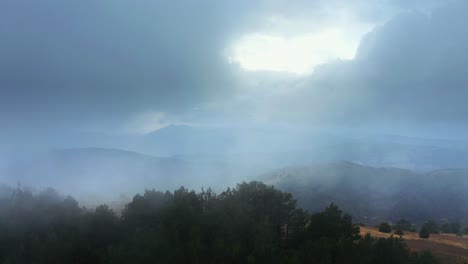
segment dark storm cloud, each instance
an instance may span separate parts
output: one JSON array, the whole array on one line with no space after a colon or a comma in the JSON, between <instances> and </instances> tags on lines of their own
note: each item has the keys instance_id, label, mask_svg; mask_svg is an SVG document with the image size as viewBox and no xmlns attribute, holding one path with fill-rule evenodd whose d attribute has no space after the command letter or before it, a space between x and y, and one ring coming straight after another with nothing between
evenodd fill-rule
<instances>
[{"instance_id":1,"label":"dark storm cloud","mask_svg":"<svg viewBox=\"0 0 468 264\"><path fill-rule=\"evenodd\" d=\"M467 4L463 1L438 9L428 16L427 11L434 6L442 5L444 1L404 1L396 0L374 1L282 1L153 1L93 0L73 1L46 0L42 1L8 0L0 2L0 120L5 131L5 124L16 125L61 124L65 126L92 123L124 123L142 113L162 111L198 119L185 121L194 123L211 115L227 115L231 107L237 120L243 120L251 116L283 116L286 120L303 119L326 123L352 123L397 120L408 122L455 122L468 121L466 104L468 80L465 73L468 64L466 18ZM280 16L286 19L311 18L311 24L322 25L320 19L331 20L335 9L368 22L380 22L381 18L407 9L420 11L405 12L369 34L362 41L356 58L352 61L332 62L319 67L311 76L291 82L267 82L270 87L287 86L285 91L261 94L249 91L239 74L238 66L228 64L225 51L240 35L268 28L265 18L269 16ZM241 107L232 98L248 98L249 102ZM199 114L188 113L192 108L200 106ZM245 89L236 90L239 85Z\"/></svg>"},{"instance_id":2,"label":"dark storm cloud","mask_svg":"<svg viewBox=\"0 0 468 264\"><path fill-rule=\"evenodd\" d=\"M101 116L110 119L149 110L177 111L191 107L209 97L226 96L235 82L222 51L238 29L243 28L243 23L248 20L250 10L256 9L253 4L240 1L97 1L91 0L73 1L46 0L42 1L8 0L0 2L0 118L21 119L32 121L36 118L66 122L66 120L91 119Z\"/></svg>"}]
</instances>

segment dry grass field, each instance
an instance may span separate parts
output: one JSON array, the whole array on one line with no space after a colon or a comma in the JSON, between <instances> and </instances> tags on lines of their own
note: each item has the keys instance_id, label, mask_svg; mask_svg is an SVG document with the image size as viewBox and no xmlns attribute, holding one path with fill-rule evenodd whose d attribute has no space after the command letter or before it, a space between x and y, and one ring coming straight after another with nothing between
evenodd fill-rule
<instances>
[{"instance_id":1,"label":"dry grass field","mask_svg":"<svg viewBox=\"0 0 468 264\"><path fill-rule=\"evenodd\" d=\"M419 234L416 232L405 232L403 238L407 243L410 249L414 251L429 250L440 257L443 263L468 263L468 236L459 237L453 234L431 234L429 239L425 239L419 238ZM361 234L364 235L367 233L374 237L390 237L392 234L383 233L379 232L377 228L371 227L361 227Z\"/></svg>"}]
</instances>

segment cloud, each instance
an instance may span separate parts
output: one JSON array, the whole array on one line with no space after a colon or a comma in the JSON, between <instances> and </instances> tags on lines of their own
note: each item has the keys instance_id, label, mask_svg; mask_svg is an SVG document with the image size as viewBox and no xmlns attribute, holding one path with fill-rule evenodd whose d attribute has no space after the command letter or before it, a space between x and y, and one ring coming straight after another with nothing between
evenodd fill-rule
<instances>
[{"instance_id":1,"label":"cloud","mask_svg":"<svg viewBox=\"0 0 468 264\"><path fill-rule=\"evenodd\" d=\"M468 76L465 72L468 67L468 56L465 51L468 44L468 32L465 28L468 23L468 19L465 15L468 10L468 5L464 0L435 9L429 14L416 11L407 11L395 17L383 25L378 27L364 37L353 60L329 62L318 67L312 75L284 84L282 92L277 96L269 94L269 99L258 105L256 112L271 120L287 120L312 124L353 125L391 125L406 124L412 126L424 126L430 124L462 125L468 123L468 108L465 103L468 98Z\"/></svg>"},{"instance_id":2,"label":"cloud","mask_svg":"<svg viewBox=\"0 0 468 264\"><path fill-rule=\"evenodd\" d=\"M244 26L242 21L248 21L249 10L256 7L245 2L191 1L98 1L86 0L73 3L55 0L35 1L22 0L18 1L1 1L0 10L0 119L9 121L21 119L25 122L36 120L61 123L98 120L98 118L110 120L150 111L183 111L204 100L228 95L235 84L231 71L235 70L225 60L223 50L231 35Z\"/></svg>"},{"instance_id":3,"label":"cloud","mask_svg":"<svg viewBox=\"0 0 468 264\"><path fill-rule=\"evenodd\" d=\"M314 66L328 62L332 58L337 58L350 59L354 57L359 38L357 37L350 37L344 30L336 29L325 29L313 35L309 35L293 38L284 38L276 36L257 34L252 34L245 36L235 45L233 54L230 58L231 60L239 63L244 69L251 70L260 70L283 71L300 74L310 73Z\"/></svg>"},{"instance_id":4,"label":"cloud","mask_svg":"<svg viewBox=\"0 0 468 264\"><path fill-rule=\"evenodd\" d=\"M152 127L141 123L165 124L175 120L184 123L218 122L232 120L239 122L265 120L325 123L356 123L398 120L409 122L465 122L468 114L463 102L466 97L466 78L463 73L468 60L465 51L467 36L463 27L466 4L459 2L437 10L431 15L426 11L442 3L438 1L404 1L396 0L374 1L288 1L281 0L233 1L131 1L115 0L66 2L57 0L20 0L0 2L0 121L4 130L16 132L15 127L32 129L42 125L45 130L61 126L79 130L88 127L103 127L108 130L125 128L137 122L139 127ZM229 64L226 51L244 35L259 32L289 39L319 32L327 25L332 28L353 22L357 25L382 24L396 13L407 9L415 10L401 15L378 27L362 41L354 60L330 62L318 67L312 76L298 78L268 73L247 73L235 64Z\"/></svg>"}]
</instances>

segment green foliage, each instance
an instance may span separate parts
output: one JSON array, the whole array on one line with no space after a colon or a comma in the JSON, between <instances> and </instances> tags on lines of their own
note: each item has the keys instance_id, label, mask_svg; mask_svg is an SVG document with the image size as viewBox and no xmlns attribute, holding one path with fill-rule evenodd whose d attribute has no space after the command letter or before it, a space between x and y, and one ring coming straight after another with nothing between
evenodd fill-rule
<instances>
[{"instance_id":1,"label":"green foliage","mask_svg":"<svg viewBox=\"0 0 468 264\"><path fill-rule=\"evenodd\" d=\"M390 224L386 222L382 222L379 226L379 229L378 227L379 232L386 233L391 233L392 229L391 225Z\"/></svg>"},{"instance_id":2,"label":"green foliage","mask_svg":"<svg viewBox=\"0 0 468 264\"><path fill-rule=\"evenodd\" d=\"M395 230L394 234L395 234L399 236L403 236L404 234L403 230L399 229L398 229L396 230Z\"/></svg>"},{"instance_id":3,"label":"green foliage","mask_svg":"<svg viewBox=\"0 0 468 264\"><path fill-rule=\"evenodd\" d=\"M335 204L331 204L322 212L311 215L309 224L306 230L307 237L310 239L317 239L323 237L325 237L336 240L355 240L359 238L359 226L352 223L352 219L350 215L346 214L343 215L342 211Z\"/></svg>"},{"instance_id":4,"label":"green foliage","mask_svg":"<svg viewBox=\"0 0 468 264\"><path fill-rule=\"evenodd\" d=\"M393 226L394 232L394 234L401 236L405 235L404 234L404 231L415 231L411 223L407 220L403 218L396 222L397 223Z\"/></svg>"},{"instance_id":5,"label":"green foliage","mask_svg":"<svg viewBox=\"0 0 468 264\"><path fill-rule=\"evenodd\" d=\"M385 239L380 237L375 243L373 254L375 254L374 261L373 263L378 263L382 264L389 263L387 264L396 263L403 263L408 262L409 257L410 253L407 246L401 238L397 238L392 236L392 237Z\"/></svg>"},{"instance_id":6,"label":"green foliage","mask_svg":"<svg viewBox=\"0 0 468 264\"><path fill-rule=\"evenodd\" d=\"M394 230L409 231L414 231L414 227L413 229L411 222L403 218L396 222L396 223L393 227Z\"/></svg>"},{"instance_id":7,"label":"green foliage","mask_svg":"<svg viewBox=\"0 0 468 264\"><path fill-rule=\"evenodd\" d=\"M410 263L413 264L439 264L440 262L440 260L433 255L430 251L422 251L420 252L415 252L411 253L410 259Z\"/></svg>"},{"instance_id":8,"label":"green foliage","mask_svg":"<svg viewBox=\"0 0 468 264\"><path fill-rule=\"evenodd\" d=\"M438 234L440 230L438 225L435 221L431 220L428 221L423 224L423 226L428 232L432 234Z\"/></svg>"},{"instance_id":9,"label":"green foliage","mask_svg":"<svg viewBox=\"0 0 468 264\"><path fill-rule=\"evenodd\" d=\"M181 188L173 192L163 192L148 190L142 195L136 195L119 217L105 205L98 206L95 210L82 209L74 199L61 197L52 189L37 195L18 189L10 197L0 199L0 263L210 263L257 263L280 264L307 263L364 263L437 263L428 256L411 254L401 238L376 239L369 236L360 237L358 225L353 224L351 216L343 213L334 203L321 212L310 214L297 207L291 195L259 182L240 183L236 188L217 194L210 189L198 193Z\"/></svg>"},{"instance_id":10,"label":"green foliage","mask_svg":"<svg viewBox=\"0 0 468 264\"><path fill-rule=\"evenodd\" d=\"M426 226L422 226L420 231L419 233L419 237L422 238L429 238L430 236L430 231L428 227Z\"/></svg>"},{"instance_id":11,"label":"green foliage","mask_svg":"<svg viewBox=\"0 0 468 264\"><path fill-rule=\"evenodd\" d=\"M445 222L445 223L441 225L440 230L444 233L449 233L456 234L460 233L461 228L461 224L458 222Z\"/></svg>"}]
</instances>

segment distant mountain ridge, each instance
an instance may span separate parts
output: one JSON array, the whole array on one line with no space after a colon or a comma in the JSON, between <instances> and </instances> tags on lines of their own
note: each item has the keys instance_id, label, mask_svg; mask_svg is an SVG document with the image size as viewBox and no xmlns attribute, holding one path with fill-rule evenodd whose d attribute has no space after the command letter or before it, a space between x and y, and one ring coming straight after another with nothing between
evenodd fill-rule
<instances>
[{"instance_id":1,"label":"distant mountain ridge","mask_svg":"<svg viewBox=\"0 0 468 264\"><path fill-rule=\"evenodd\" d=\"M266 163L277 164L277 167L292 165L329 162L340 160L346 160L365 165L380 167L395 167L423 171L429 171L446 168L468 168L468 142L461 141L433 139L388 135L365 135L357 133L348 134L339 131L335 132L300 130L294 130L287 128L269 128L265 127L249 128L203 127L180 125L172 125L145 135L136 149L137 151L162 156L194 156L198 155L211 156L223 155L229 159L233 156L242 155L258 163Z\"/></svg>"},{"instance_id":2,"label":"distant mountain ridge","mask_svg":"<svg viewBox=\"0 0 468 264\"><path fill-rule=\"evenodd\" d=\"M38 188L54 187L62 192L71 194L79 198L96 193L107 194L111 196L117 196L121 194L133 194L146 188L153 187L164 189L178 187L190 173L189 165L184 161L175 157L169 158L164 158L118 149L92 148L79 148L77 149L61 149L11 157L7 167L0 170L1 182L13 185L17 183Z\"/></svg>"},{"instance_id":3,"label":"distant mountain ridge","mask_svg":"<svg viewBox=\"0 0 468 264\"><path fill-rule=\"evenodd\" d=\"M300 205L309 210L315 211L332 202L336 203L355 216L358 221L373 223L383 220L397 220L404 217L416 222L424 221L430 219L438 220L444 218L455 220L468 221L468 169L445 169L426 173L394 168L377 168L346 162L335 162L301 167L288 167L280 169L261 175L259 179L284 191L291 192L297 199Z\"/></svg>"},{"instance_id":4,"label":"distant mountain ridge","mask_svg":"<svg viewBox=\"0 0 468 264\"><path fill-rule=\"evenodd\" d=\"M259 179L293 193L298 199L302 206L311 210L320 209L328 203L334 201L357 216L361 217L373 215L377 217L389 217L388 212L395 212L394 218L399 214L412 215L418 220L418 215L435 216L427 207L419 206L421 200L430 199L432 203L425 203L441 207L440 214L452 218L467 218L466 201L468 187L466 180L468 176L466 169L445 169L459 165L468 165L468 155L462 150L445 149L439 147L398 144L380 144L355 141L329 145L310 146L310 149L281 151L281 141L274 146L260 150L252 149L248 152L211 153L205 147L206 154L197 153L168 156L164 157L119 149L103 148L69 148L43 152L23 153L17 156L8 155L9 160L1 159L0 170L0 182L14 186L18 184L40 188L53 187L78 198L85 197L91 199L93 193L107 194L109 197L100 197L95 200L104 200L124 194L132 195L146 188L155 188L159 190L174 189L183 185L189 188L213 187L215 190L244 181ZM181 144L185 145L184 140L190 140L194 149L197 143L203 145L204 141L197 141L198 136L191 139L185 139L186 127L170 127L162 134L150 135L152 140L163 143L170 147L176 133L171 130L182 130L179 136ZM201 133L209 142L211 138L203 130L193 134ZM264 139L260 146L265 145L276 136ZM347 160L351 162L332 162L337 160ZM318 164L313 166L305 166L300 164ZM225 140L229 145L237 143ZM218 129L212 129L216 135ZM258 132L260 138L263 132Z\"/></svg>"}]
</instances>

